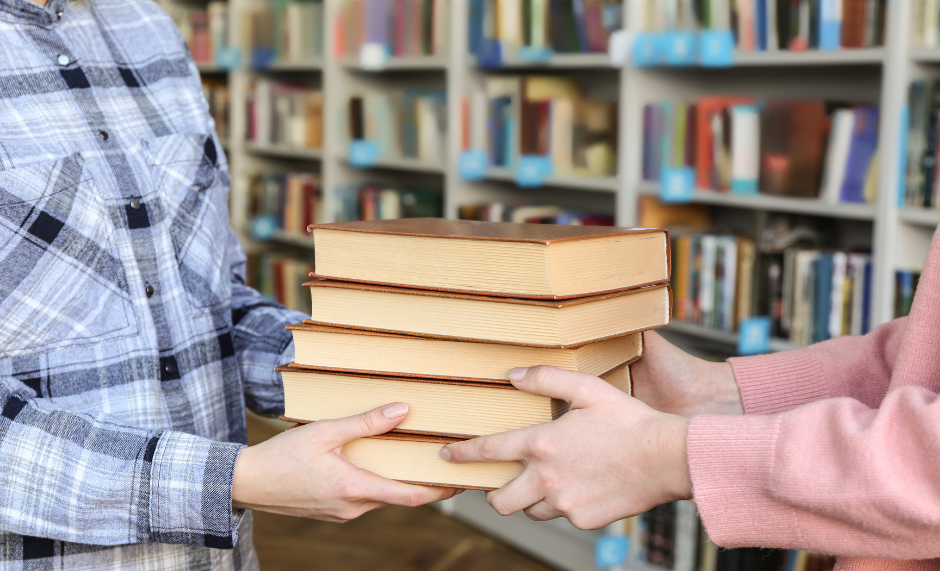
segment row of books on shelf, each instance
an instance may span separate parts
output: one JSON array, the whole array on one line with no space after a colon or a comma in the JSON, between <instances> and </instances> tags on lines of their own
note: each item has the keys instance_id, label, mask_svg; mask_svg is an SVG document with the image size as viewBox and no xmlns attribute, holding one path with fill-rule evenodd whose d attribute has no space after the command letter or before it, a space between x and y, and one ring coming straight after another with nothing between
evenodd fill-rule
<instances>
[{"instance_id":1,"label":"row of books on shelf","mask_svg":"<svg viewBox=\"0 0 940 571\"><path fill-rule=\"evenodd\" d=\"M277 0L267 4L249 4L239 12L240 34L236 45L246 54L252 67L257 68L265 68L275 61L292 62L305 62L314 61L323 56L325 7L323 0Z\"/></svg>"},{"instance_id":2,"label":"row of books on shelf","mask_svg":"<svg viewBox=\"0 0 940 571\"><path fill-rule=\"evenodd\" d=\"M918 47L929 48L940 48L940 3L929 1L911 2L910 6L911 26L909 32L910 45Z\"/></svg>"},{"instance_id":3,"label":"row of books on shelf","mask_svg":"<svg viewBox=\"0 0 940 571\"><path fill-rule=\"evenodd\" d=\"M760 51L859 48L884 45L887 0L686 0L678 2L663 2L659 0L638 0L635 5L637 12L632 14L640 24L637 30L651 33L706 30L731 31L736 48L745 51Z\"/></svg>"},{"instance_id":4,"label":"row of books on shelf","mask_svg":"<svg viewBox=\"0 0 940 571\"><path fill-rule=\"evenodd\" d=\"M450 0L345 0L336 20L336 55L341 58L360 58L360 48L366 44L383 46L385 56L402 57L444 56L447 41Z\"/></svg>"},{"instance_id":5,"label":"row of books on shelf","mask_svg":"<svg viewBox=\"0 0 940 571\"><path fill-rule=\"evenodd\" d=\"M677 571L832 571L836 559L826 555L810 553L804 551L754 548L728 549L718 549L709 539L691 501L680 501L657 506L646 513L628 520L629 533L638 543L638 548L635 552L637 559L657 567Z\"/></svg>"},{"instance_id":6,"label":"row of books on shelf","mask_svg":"<svg viewBox=\"0 0 940 571\"><path fill-rule=\"evenodd\" d=\"M940 145L938 145L938 129L940 129L940 79L920 79L913 82L909 89L909 120L907 134L907 172L902 195L903 204L913 207L940 209L940 170L936 167L940 158Z\"/></svg>"},{"instance_id":7,"label":"row of books on shelf","mask_svg":"<svg viewBox=\"0 0 940 571\"><path fill-rule=\"evenodd\" d=\"M668 169L693 169L696 188L746 194L764 193L776 195L818 198L828 203L875 203L878 179L878 107L819 101L758 101L744 97L708 97L690 102L661 102L647 104L644 109L643 144L643 179L658 182Z\"/></svg>"},{"instance_id":8,"label":"row of books on shelf","mask_svg":"<svg viewBox=\"0 0 940 571\"><path fill-rule=\"evenodd\" d=\"M471 0L469 6L469 50L482 62L487 62L492 55L484 53L492 48L487 45L497 41L505 52L513 48L532 48L560 53L607 53L610 34L622 27L622 11L624 3L620 0L538 0L518 1L496 0Z\"/></svg>"},{"instance_id":9,"label":"row of books on shelf","mask_svg":"<svg viewBox=\"0 0 940 571\"><path fill-rule=\"evenodd\" d=\"M197 7L182 5L174 5L168 8L168 12L175 22L191 52L193 58L197 63L206 64L215 62L218 49L228 45L228 2L222 1L210 1L203 7Z\"/></svg>"},{"instance_id":10,"label":"row of books on shelf","mask_svg":"<svg viewBox=\"0 0 940 571\"><path fill-rule=\"evenodd\" d=\"M213 118L217 135L223 141L230 141L230 126L229 122L230 112L230 94L227 82L224 79L212 77L203 77L202 80L203 89L208 103L210 116Z\"/></svg>"},{"instance_id":11,"label":"row of books on shelf","mask_svg":"<svg viewBox=\"0 0 940 571\"><path fill-rule=\"evenodd\" d=\"M614 217L610 214L569 210L563 207L554 205L537 205L521 203L489 202L480 204L468 204L460 206L459 213L461 219L494 222L536 223L549 224L592 226L614 226Z\"/></svg>"},{"instance_id":12,"label":"row of books on shelf","mask_svg":"<svg viewBox=\"0 0 940 571\"><path fill-rule=\"evenodd\" d=\"M252 144L282 146L299 149L319 150L322 146L323 120L323 97L321 92L301 85L278 82L263 78L256 78L249 85L246 108L247 117L246 126L246 140Z\"/></svg>"},{"instance_id":13,"label":"row of books on shelf","mask_svg":"<svg viewBox=\"0 0 940 571\"><path fill-rule=\"evenodd\" d=\"M515 167L522 156L533 155L549 157L555 175L577 175L610 176L616 173L617 126L617 105L615 101L584 97L577 80L553 76L534 76L512 77L491 76L485 78L483 88L463 99L461 111L463 150L485 151L490 167Z\"/></svg>"},{"instance_id":14,"label":"row of books on shelf","mask_svg":"<svg viewBox=\"0 0 940 571\"><path fill-rule=\"evenodd\" d=\"M446 150L447 116L446 94L442 89L409 89L367 93L349 97L347 123L350 140L367 140L376 145L378 157L416 159L424 162L442 164Z\"/></svg>"},{"instance_id":15,"label":"row of books on shelf","mask_svg":"<svg viewBox=\"0 0 940 571\"><path fill-rule=\"evenodd\" d=\"M387 220L403 218L443 217L443 193L441 189L433 188L399 188L377 184L353 184L337 186L334 191L335 220L339 222L363 220Z\"/></svg>"},{"instance_id":16,"label":"row of books on shelf","mask_svg":"<svg viewBox=\"0 0 940 571\"><path fill-rule=\"evenodd\" d=\"M249 212L251 219L266 217L273 221L277 230L291 235L306 236L308 225L318 222L320 183L316 176L308 173L285 172L281 173L264 173L254 172L248 174L249 204Z\"/></svg>"},{"instance_id":17,"label":"row of books on shelf","mask_svg":"<svg viewBox=\"0 0 940 571\"><path fill-rule=\"evenodd\" d=\"M254 288L265 297L297 311L310 312L311 302L309 293L298 285L309 279L309 274L314 268L314 264L308 259L298 259L274 253L261 253L247 255L246 278L248 285Z\"/></svg>"}]
</instances>

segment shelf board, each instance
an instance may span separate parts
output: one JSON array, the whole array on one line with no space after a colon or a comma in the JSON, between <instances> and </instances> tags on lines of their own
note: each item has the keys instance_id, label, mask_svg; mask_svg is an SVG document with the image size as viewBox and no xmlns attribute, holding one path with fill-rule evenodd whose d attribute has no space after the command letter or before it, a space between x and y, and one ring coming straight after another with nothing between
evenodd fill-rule
<instances>
[{"instance_id":1,"label":"shelf board","mask_svg":"<svg viewBox=\"0 0 940 571\"><path fill-rule=\"evenodd\" d=\"M583 176L573 175L553 175L545 178L543 184L536 188L551 187L600 192L616 192L618 187L618 181L616 177ZM516 177L515 173L512 169L503 167L493 167L486 170L486 178L490 180L508 181L515 183Z\"/></svg>"},{"instance_id":2,"label":"shelf board","mask_svg":"<svg viewBox=\"0 0 940 571\"><path fill-rule=\"evenodd\" d=\"M206 62L198 63L197 61L197 68L200 73L205 74L221 74L228 73L229 70L227 68L223 68L219 66L213 62Z\"/></svg>"},{"instance_id":3,"label":"shelf board","mask_svg":"<svg viewBox=\"0 0 940 571\"><path fill-rule=\"evenodd\" d=\"M936 226L940 225L940 210L921 208L908 207L899 209L899 215L901 220L910 224L926 226Z\"/></svg>"},{"instance_id":4,"label":"shelf board","mask_svg":"<svg viewBox=\"0 0 940 571\"><path fill-rule=\"evenodd\" d=\"M445 58L440 56L400 56L387 59L383 66L376 68L363 67L358 60L350 59L344 60L343 64L347 69L369 73L378 73L400 71L444 71L447 67L447 62Z\"/></svg>"},{"instance_id":5,"label":"shelf board","mask_svg":"<svg viewBox=\"0 0 940 571\"><path fill-rule=\"evenodd\" d=\"M663 331L669 331L714 342L736 347L738 342L738 335L732 332L717 330L712 328L684 322L673 321L673 323ZM770 340L770 352L779 352L801 348L801 346L784 339L775 338Z\"/></svg>"},{"instance_id":6,"label":"shelf board","mask_svg":"<svg viewBox=\"0 0 940 571\"><path fill-rule=\"evenodd\" d=\"M316 160L318 161L322 159L322 154L320 150L307 149L297 148L280 145L263 145L245 142L245 151L252 154L303 160Z\"/></svg>"},{"instance_id":7,"label":"shelf board","mask_svg":"<svg viewBox=\"0 0 940 571\"><path fill-rule=\"evenodd\" d=\"M831 204L817 199L775 196L766 194L748 195L726 193L707 190L696 190L693 194L692 202L696 203L756 210L811 215L832 218L863 220L871 220L875 218L876 211L873 206L861 204ZM640 194L647 195L656 195L659 191L658 183L642 182L640 189Z\"/></svg>"},{"instance_id":8,"label":"shelf board","mask_svg":"<svg viewBox=\"0 0 940 571\"><path fill-rule=\"evenodd\" d=\"M321 59L317 58L316 59L292 61L291 60L275 61L265 68L259 69L254 71L282 71L286 72L293 71L299 72L310 71L321 71L323 66Z\"/></svg>"},{"instance_id":9,"label":"shelf board","mask_svg":"<svg viewBox=\"0 0 940 571\"><path fill-rule=\"evenodd\" d=\"M550 60L543 62L524 61L518 58L508 58L502 61L502 66L495 68L484 68L475 60L474 65L479 69L489 71L498 71L504 69L616 69L613 65L608 54L604 53L559 53L552 56Z\"/></svg>"},{"instance_id":10,"label":"shelf board","mask_svg":"<svg viewBox=\"0 0 940 571\"><path fill-rule=\"evenodd\" d=\"M788 50L768 51L738 51L734 53L733 65L754 67L767 66L827 66L850 65L881 65L885 59L885 50L881 48L863 48L859 49L819 50L792 51Z\"/></svg>"},{"instance_id":11,"label":"shelf board","mask_svg":"<svg viewBox=\"0 0 940 571\"><path fill-rule=\"evenodd\" d=\"M294 234L281 231L276 231L270 239L266 240L259 240L252 236L249 224L245 230L246 234L258 242L267 243L275 243L314 250L314 240L312 236L308 237L301 236Z\"/></svg>"},{"instance_id":12,"label":"shelf board","mask_svg":"<svg viewBox=\"0 0 940 571\"><path fill-rule=\"evenodd\" d=\"M910 55L912 61L923 63L940 63L940 48L919 48L911 50Z\"/></svg>"},{"instance_id":13,"label":"shelf board","mask_svg":"<svg viewBox=\"0 0 940 571\"><path fill-rule=\"evenodd\" d=\"M380 157L369 167L361 170L380 169L395 170L426 173L440 174L444 174L444 165L441 163L433 163L425 160L410 158ZM348 164L348 159L344 158Z\"/></svg>"}]
</instances>

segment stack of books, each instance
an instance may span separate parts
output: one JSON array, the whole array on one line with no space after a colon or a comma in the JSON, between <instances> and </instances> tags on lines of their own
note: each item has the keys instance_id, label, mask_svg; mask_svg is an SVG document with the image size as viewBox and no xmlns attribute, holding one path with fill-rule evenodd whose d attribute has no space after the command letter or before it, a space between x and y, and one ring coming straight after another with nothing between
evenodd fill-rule
<instances>
[{"instance_id":1,"label":"stack of books","mask_svg":"<svg viewBox=\"0 0 940 571\"><path fill-rule=\"evenodd\" d=\"M393 433L347 443L342 452L351 463L385 477L408 482L471 489L497 489L523 471L522 463L450 464L439 457L441 445L552 421L567 412L567 403L519 391L509 383L508 374L512 368L545 365L597 375L629 394L629 365L642 355L642 332L670 324L669 239L665 230L496 223L418 219L342 223L311 226L316 246L316 273L308 284L312 295L311 319L289 327L294 336L295 362L280 368L285 388L285 420L301 423L346 417L392 402L407 402L410 413Z\"/></svg>"}]
</instances>

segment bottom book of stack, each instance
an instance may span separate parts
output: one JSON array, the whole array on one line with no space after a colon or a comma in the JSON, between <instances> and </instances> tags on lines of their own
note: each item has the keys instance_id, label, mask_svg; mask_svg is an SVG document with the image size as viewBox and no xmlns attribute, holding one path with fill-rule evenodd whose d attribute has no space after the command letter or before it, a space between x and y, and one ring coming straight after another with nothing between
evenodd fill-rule
<instances>
[{"instance_id":1,"label":"bottom book of stack","mask_svg":"<svg viewBox=\"0 0 940 571\"><path fill-rule=\"evenodd\" d=\"M276 369L283 375L286 409L282 420L302 424L354 415L393 402L407 402L409 413L399 427L387 434L357 440L343 446L343 454L350 463L384 477L411 483L467 489L493 490L500 487L520 474L524 466L518 462L452 464L440 458L440 450L444 445L475 437L519 429L560 418L569 408L565 402L519 391L510 385L488 382L401 377L391 375L341 372L303 367L292 364ZM642 343L636 342L636 354L626 356L629 360L599 376L625 393L631 394L630 364L640 357Z\"/></svg>"}]
</instances>

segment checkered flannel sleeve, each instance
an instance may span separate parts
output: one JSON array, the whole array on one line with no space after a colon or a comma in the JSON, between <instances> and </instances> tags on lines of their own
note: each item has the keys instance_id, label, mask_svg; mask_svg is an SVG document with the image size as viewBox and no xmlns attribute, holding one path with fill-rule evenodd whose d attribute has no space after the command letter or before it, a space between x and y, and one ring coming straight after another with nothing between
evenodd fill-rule
<instances>
[{"instance_id":1,"label":"checkered flannel sleeve","mask_svg":"<svg viewBox=\"0 0 940 571\"><path fill-rule=\"evenodd\" d=\"M266 416L281 416L284 411L284 393L281 375L273 368L293 361L294 349L291 333L285 328L309 317L305 314L290 310L279 304L265 299L255 290L245 284L245 255L234 232L230 231L228 248L232 267L232 311L235 352L243 383L247 407L254 412Z\"/></svg>"},{"instance_id":2,"label":"checkered flannel sleeve","mask_svg":"<svg viewBox=\"0 0 940 571\"><path fill-rule=\"evenodd\" d=\"M179 432L150 430L124 425L103 414L77 414L56 408L49 400L36 399L32 389L12 378L0 378L0 466L0 529L22 535L89 544L114 545L149 542L181 543L230 549L235 543L242 512L231 507L231 491L235 462L242 445L215 441Z\"/></svg>"}]
</instances>

